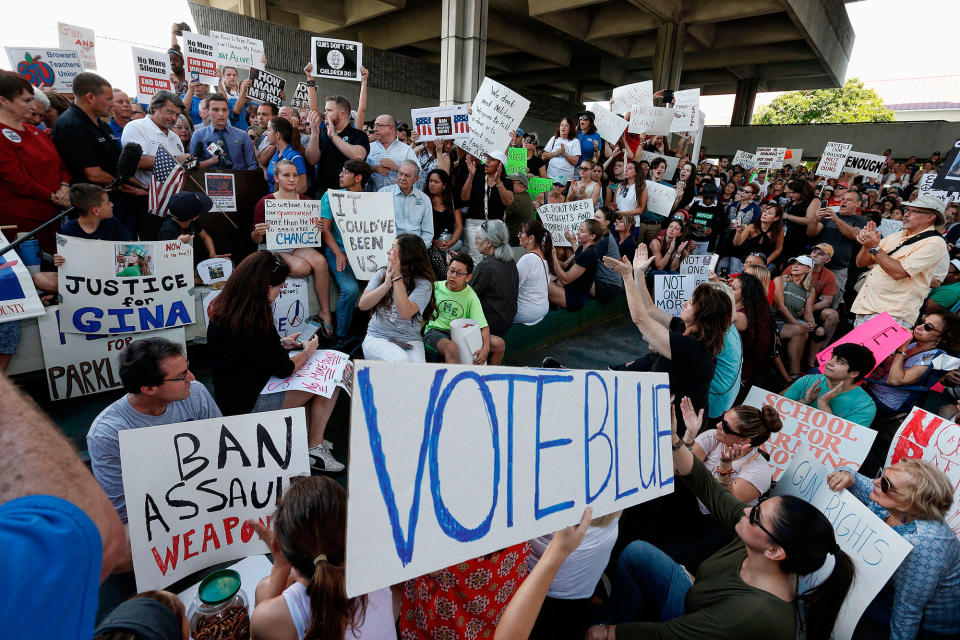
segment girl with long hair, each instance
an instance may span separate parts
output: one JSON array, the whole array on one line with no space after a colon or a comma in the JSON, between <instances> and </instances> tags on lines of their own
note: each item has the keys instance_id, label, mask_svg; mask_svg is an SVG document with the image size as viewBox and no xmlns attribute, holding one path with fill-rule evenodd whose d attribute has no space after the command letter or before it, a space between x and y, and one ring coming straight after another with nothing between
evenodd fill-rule
<instances>
[{"instance_id":1,"label":"girl with long hair","mask_svg":"<svg viewBox=\"0 0 960 640\"><path fill-rule=\"evenodd\" d=\"M633 236L633 231L636 225L635 218L630 214L617 213L614 219L614 233L618 239L618 248L621 257L625 257L632 262L637 247L637 243Z\"/></svg>"},{"instance_id":2,"label":"girl with long hair","mask_svg":"<svg viewBox=\"0 0 960 640\"><path fill-rule=\"evenodd\" d=\"M549 312L549 298L550 266L553 261L553 252L552 237L539 219L522 221L518 235L520 246L527 252L516 262L519 279L518 306L513 322L531 325L538 323Z\"/></svg>"},{"instance_id":3,"label":"girl with long hair","mask_svg":"<svg viewBox=\"0 0 960 640\"><path fill-rule=\"evenodd\" d=\"M694 243L689 240L690 230L685 218L678 214L671 217L670 221L666 228L658 234L650 243L650 252L653 257L653 264L656 271L672 273L678 272L682 260L691 254L694 248Z\"/></svg>"},{"instance_id":4,"label":"girl with long hair","mask_svg":"<svg viewBox=\"0 0 960 640\"><path fill-rule=\"evenodd\" d=\"M819 221L817 214L821 207L820 199L814 194L812 186L807 180L799 179L794 179L787 182L784 194L787 199L784 216L786 238L783 249L783 255L790 258L806 253L806 248L808 243L807 230L809 224Z\"/></svg>"},{"instance_id":5,"label":"girl with long hair","mask_svg":"<svg viewBox=\"0 0 960 640\"><path fill-rule=\"evenodd\" d=\"M688 161L683 164L680 168L678 178L675 184L676 198L671 214L681 209L686 210L691 204L696 193L696 167L693 163Z\"/></svg>"},{"instance_id":6,"label":"girl with long hair","mask_svg":"<svg viewBox=\"0 0 960 640\"><path fill-rule=\"evenodd\" d=\"M777 313L776 319L781 340L786 344L788 373L792 378L799 376L803 352L809 333L815 330L813 307L816 296L812 286L812 262L808 255L791 259L792 264L784 274L775 278L774 308ZM816 329L823 334L823 327Z\"/></svg>"},{"instance_id":7,"label":"girl with long hair","mask_svg":"<svg viewBox=\"0 0 960 640\"><path fill-rule=\"evenodd\" d=\"M554 251L552 263L552 271L556 277L556 282L549 283L549 301L559 307L574 311L583 307L589 296L589 292L595 281L598 263L604 254L596 244L604 237L604 226L597 219L587 219L579 225L576 239L578 246L574 254L562 264Z\"/></svg>"},{"instance_id":8,"label":"girl with long hair","mask_svg":"<svg viewBox=\"0 0 960 640\"><path fill-rule=\"evenodd\" d=\"M737 229L733 239L733 244L746 254L757 252L767 255L767 264L776 263L783 250L784 242L783 215L782 210L778 203L771 201L761 205L761 214L759 219L743 227Z\"/></svg>"},{"instance_id":9,"label":"girl with long hair","mask_svg":"<svg viewBox=\"0 0 960 640\"><path fill-rule=\"evenodd\" d=\"M742 344L749 347L743 351L743 366L741 376L745 388L750 386L765 374L764 363L769 359L773 334L772 330L773 324L763 282L746 271L730 281L736 305L734 323L740 333ZM767 270L763 269L764 274L770 274Z\"/></svg>"},{"instance_id":10,"label":"girl with long hair","mask_svg":"<svg viewBox=\"0 0 960 640\"><path fill-rule=\"evenodd\" d=\"M275 166L281 160L287 160L295 164L298 172L298 179L295 190L296 194L303 194L307 188L306 163L301 153L297 151L294 141L294 135L299 136L289 121L282 117L277 116L270 119L267 126L266 137L268 143L277 149L263 171L268 184L272 187L274 183Z\"/></svg>"},{"instance_id":11,"label":"girl with long hair","mask_svg":"<svg viewBox=\"0 0 960 640\"><path fill-rule=\"evenodd\" d=\"M388 265L374 273L358 303L358 308L362 310L372 310L371 317L363 344L364 355L366 359L402 362L425 362L424 344L420 338L421 320L433 318L436 309L433 293L433 269L421 238L413 234L398 235L388 253Z\"/></svg>"},{"instance_id":12,"label":"girl with long hair","mask_svg":"<svg viewBox=\"0 0 960 640\"><path fill-rule=\"evenodd\" d=\"M430 200L433 213L433 227L435 235L428 252L429 257L437 280L445 279L447 267L446 256L451 251L457 250L461 245L461 239L463 231L463 218L461 210L455 206L453 198L453 187L450 175L442 169L433 169L428 174L426 180L426 192Z\"/></svg>"},{"instance_id":13,"label":"girl with long hair","mask_svg":"<svg viewBox=\"0 0 960 640\"><path fill-rule=\"evenodd\" d=\"M594 181L593 177L594 161L587 159L583 159L577 169L580 174L580 179L572 181L569 188L566 200L569 202L579 200L590 200L593 207L596 208L602 194L602 188L600 183Z\"/></svg>"},{"instance_id":14,"label":"girl with long hair","mask_svg":"<svg viewBox=\"0 0 960 640\"><path fill-rule=\"evenodd\" d=\"M612 198L613 208L616 212L635 216L639 216L647 207L647 195L644 175L639 162L632 160L624 164L623 179L617 187Z\"/></svg>"},{"instance_id":15,"label":"girl with long hair","mask_svg":"<svg viewBox=\"0 0 960 640\"><path fill-rule=\"evenodd\" d=\"M723 189L718 197L718 201L725 206L733 202L737 192L737 185L735 181L731 180L723 185Z\"/></svg>"}]
</instances>

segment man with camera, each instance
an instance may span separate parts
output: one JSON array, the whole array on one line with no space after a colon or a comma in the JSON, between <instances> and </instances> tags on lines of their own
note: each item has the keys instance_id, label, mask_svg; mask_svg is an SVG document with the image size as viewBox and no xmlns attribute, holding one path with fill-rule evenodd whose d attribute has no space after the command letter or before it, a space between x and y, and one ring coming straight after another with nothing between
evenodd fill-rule
<instances>
[{"instance_id":1,"label":"man with camera","mask_svg":"<svg viewBox=\"0 0 960 640\"><path fill-rule=\"evenodd\" d=\"M229 124L229 103L223 95L214 93L205 98L210 119L210 124L196 129L191 139L190 146L191 153L199 159L199 169L215 168L219 170L250 170L258 168L252 140L246 132Z\"/></svg>"}]
</instances>

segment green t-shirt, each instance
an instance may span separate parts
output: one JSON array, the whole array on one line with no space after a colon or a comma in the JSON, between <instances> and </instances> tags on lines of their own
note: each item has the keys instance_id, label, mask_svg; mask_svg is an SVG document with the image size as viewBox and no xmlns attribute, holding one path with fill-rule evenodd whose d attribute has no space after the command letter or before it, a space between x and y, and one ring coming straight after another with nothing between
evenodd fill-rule
<instances>
[{"instance_id":1,"label":"green t-shirt","mask_svg":"<svg viewBox=\"0 0 960 640\"><path fill-rule=\"evenodd\" d=\"M450 324L454 319L465 318L475 320L481 329L488 326L478 297L472 288L468 285L461 291L453 292L449 290L445 281L436 281L434 285L434 295L438 312L436 317L425 325L425 331L436 329L450 332Z\"/></svg>"},{"instance_id":2,"label":"green t-shirt","mask_svg":"<svg viewBox=\"0 0 960 640\"><path fill-rule=\"evenodd\" d=\"M832 414L860 425L869 427L873 421L876 413L876 406L872 398L859 386L845 392L841 393L829 402ZM824 381L819 394L829 392L829 383L824 374L811 374L797 379L782 395L792 400L802 402L807 389L818 382ZM816 399L807 405L816 408Z\"/></svg>"}]
</instances>

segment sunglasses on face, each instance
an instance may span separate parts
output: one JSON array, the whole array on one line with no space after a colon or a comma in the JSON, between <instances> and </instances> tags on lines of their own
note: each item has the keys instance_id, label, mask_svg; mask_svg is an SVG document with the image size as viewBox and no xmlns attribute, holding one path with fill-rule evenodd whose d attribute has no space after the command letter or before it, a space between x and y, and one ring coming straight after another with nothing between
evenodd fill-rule
<instances>
[{"instance_id":1,"label":"sunglasses on face","mask_svg":"<svg viewBox=\"0 0 960 640\"><path fill-rule=\"evenodd\" d=\"M747 436L732 429L726 419L721 419L719 424L721 431L729 435L746 438ZM754 255L760 255L758 254L751 254Z\"/></svg>"},{"instance_id":2,"label":"sunglasses on face","mask_svg":"<svg viewBox=\"0 0 960 640\"><path fill-rule=\"evenodd\" d=\"M921 316L919 320L921 324L918 324L917 327L923 327L925 331L930 332L940 333L942 330L938 329L929 322L925 322L926 316Z\"/></svg>"},{"instance_id":3,"label":"sunglasses on face","mask_svg":"<svg viewBox=\"0 0 960 640\"><path fill-rule=\"evenodd\" d=\"M879 482L879 487L882 493L886 494L889 493L899 493L885 475L882 467L878 472L876 478Z\"/></svg>"},{"instance_id":4,"label":"sunglasses on face","mask_svg":"<svg viewBox=\"0 0 960 640\"><path fill-rule=\"evenodd\" d=\"M783 548L784 546L771 532L762 525L761 520L761 516L760 505L768 498L764 497L759 499L757 503L751 509L749 513L748 520L750 524L758 527L774 542Z\"/></svg>"}]
</instances>

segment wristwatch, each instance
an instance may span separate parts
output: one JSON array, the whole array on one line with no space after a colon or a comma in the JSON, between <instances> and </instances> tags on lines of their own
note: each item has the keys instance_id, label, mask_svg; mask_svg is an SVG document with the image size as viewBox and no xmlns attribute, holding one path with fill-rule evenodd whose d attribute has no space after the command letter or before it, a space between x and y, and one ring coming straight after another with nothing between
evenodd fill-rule
<instances>
[{"instance_id":1,"label":"wristwatch","mask_svg":"<svg viewBox=\"0 0 960 640\"><path fill-rule=\"evenodd\" d=\"M875 255L880 251L880 247L873 247L868 250L869 255Z\"/></svg>"}]
</instances>

